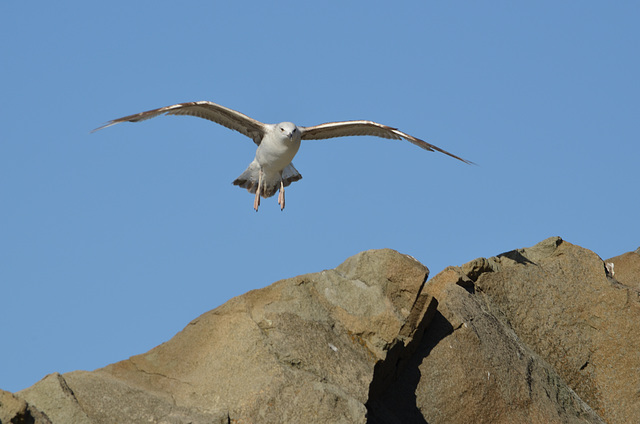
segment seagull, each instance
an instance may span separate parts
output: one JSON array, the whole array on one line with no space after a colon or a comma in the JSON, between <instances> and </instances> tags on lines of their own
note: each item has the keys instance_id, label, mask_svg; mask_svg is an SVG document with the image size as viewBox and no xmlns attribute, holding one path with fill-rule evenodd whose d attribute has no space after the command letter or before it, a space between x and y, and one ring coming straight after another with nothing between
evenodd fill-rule
<instances>
[{"instance_id":1,"label":"seagull","mask_svg":"<svg viewBox=\"0 0 640 424\"><path fill-rule=\"evenodd\" d=\"M209 101L199 101L176 104L147 111L112 120L91 132L100 130L122 122L138 122L162 115L189 115L209 120L236 131L252 139L257 146L255 157L246 170L232 183L255 194L254 208L257 213L261 197L268 198L279 192L278 202L282 211L285 206L285 187L303 178L291 162L300 148L301 140L316 140L350 136L375 136L383 138L399 140L404 139L428 151L437 151L468 164L474 163L389 126L366 120L331 122L309 127L297 126L289 121L276 124L265 124L239 112Z\"/></svg>"}]
</instances>

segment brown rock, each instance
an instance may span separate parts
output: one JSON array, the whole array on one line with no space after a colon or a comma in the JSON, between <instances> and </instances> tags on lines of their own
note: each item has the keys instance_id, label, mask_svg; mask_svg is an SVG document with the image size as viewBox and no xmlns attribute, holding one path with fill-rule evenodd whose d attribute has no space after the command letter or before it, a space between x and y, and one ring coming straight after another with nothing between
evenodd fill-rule
<instances>
[{"instance_id":1,"label":"brown rock","mask_svg":"<svg viewBox=\"0 0 640 424\"><path fill-rule=\"evenodd\" d=\"M416 383L413 396L420 416L415 411L400 418L396 422L460 423L596 423L602 420L564 383L551 366L527 347L510 328L488 313L482 298L474 295L467 276L457 267L449 267L428 282L424 290L438 299L438 311L422 339L421 346L414 358L416 366L407 366L405 370L413 370L414 376L406 372L400 380L405 384L413 379ZM394 386L384 396L393 399L397 391ZM403 402L401 398L395 397L395 402ZM408 392L401 395L406 398Z\"/></svg>"},{"instance_id":2,"label":"brown rock","mask_svg":"<svg viewBox=\"0 0 640 424\"><path fill-rule=\"evenodd\" d=\"M429 271L412 258L387 249L360 253L335 269L284 280L236 298L196 319L169 341L146 353L92 372L76 372L52 375L18 394L26 400L48 413L54 423L80 422L103 423L123 422L212 423L328 423L365 423L370 386L378 387L393 376L385 364L391 358L394 365L411 354L411 341L429 319L424 317L435 308L432 299L421 291Z\"/></svg>"},{"instance_id":3,"label":"brown rock","mask_svg":"<svg viewBox=\"0 0 640 424\"><path fill-rule=\"evenodd\" d=\"M640 291L640 248L633 252L628 252L623 254L606 260L605 263L614 265L613 270L613 277L621 283Z\"/></svg>"},{"instance_id":4,"label":"brown rock","mask_svg":"<svg viewBox=\"0 0 640 424\"><path fill-rule=\"evenodd\" d=\"M48 417L36 408L21 399L6 391L0 390L0 424L4 423L11 424L52 424Z\"/></svg>"},{"instance_id":5,"label":"brown rock","mask_svg":"<svg viewBox=\"0 0 640 424\"><path fill-rule=\"evenodd\" d=\"M613 423L640 422L640 333L637 328L640 321L640 297L637 291L618 283L608 275L603 261L593 252L563 241L556 237L542 242L532 248L509 252L487 260L495 271L481 272L476 281L477 296L484 299L487 311L512 328L522 341L551 365L576 393L607 421Z\"/></svg>"},{"instance_id":6,"label":"brown rock","mask_svg":"<svg viewBox=\"0 0 640 424\"><path fill-rule=\"evenodd\" d=\"M49 375L35 385L14 395L0 391L0 423L251 423L385 423L599 423L602 417L609 423L640 422L640 333L636 329L640 316L640 296L637 287L637 252L612 258L614 273L593 253L555 237L528 248L515 250L490 258L479 258L460 267L449 267L425 284L428 270L412 258L387 249L360 253L333 270L296 277L244 294L195 319L172 339L148 352L92 372L81 371Z\"/></svg>"}]
</instances>

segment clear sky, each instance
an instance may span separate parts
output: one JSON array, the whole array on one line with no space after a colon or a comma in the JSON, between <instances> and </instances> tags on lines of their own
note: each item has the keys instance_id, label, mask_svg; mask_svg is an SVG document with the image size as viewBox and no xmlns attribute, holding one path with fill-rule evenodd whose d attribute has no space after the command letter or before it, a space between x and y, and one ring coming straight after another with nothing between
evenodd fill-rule
<instances>
[{"instance_id":1,"label":"clear sky","mask_svg":"<svg viewBox=\"0 0 640 424\"><path fill-rule=\"evenodd\" d=\"M430 268L433 276L445 267L531 245L556 234L607 259L640 246L639 216L640 2L550 1L362 2L118 1L0 2L1 65L0 140L0 388L15 391L30 386L51 371L92 370L146 351L170 338L194 318L236 296L284 278L333 268L350 256L366 249L391 248L413 256ZM90 135L89 131L112 119L176 102L211 100L268 123L290 121L306 126L337 120L367 119L393 126L479 164L472 167L441 154L423 151L410 143L363 137L304 142L293 163L305 178L287 188L287 208L281 213L275 197L263 201L259 213L252 210L253 195L230 184L252 161L256 146L246 137L207 121L189 117L161 117L136 124L122 124Z\"/></svg>"}]
</instances>

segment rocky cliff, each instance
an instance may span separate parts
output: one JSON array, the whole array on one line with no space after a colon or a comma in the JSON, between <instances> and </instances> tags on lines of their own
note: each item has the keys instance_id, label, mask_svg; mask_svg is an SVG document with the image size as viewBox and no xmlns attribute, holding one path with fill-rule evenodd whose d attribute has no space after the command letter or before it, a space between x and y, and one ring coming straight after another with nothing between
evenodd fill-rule
<instances>
[{"instance_id":1,"label":"rocky cliff","mask_svg":"<svg viewBox=\"0 0 640 424\"><path fill-rule=\"evenodd\" d=\"M199 317L169 341L148 352L97 370L48 375L35 385L18 393L0 392L0 423L9 423L511 423L640 423L640 253L632 252L604 261L592 252L553 237L534 246L448 268L427 282L428 269L412 258L390 250L365 251L350 258L335 269L296 277L244 294Z\"/></svg>"}]
</instances>

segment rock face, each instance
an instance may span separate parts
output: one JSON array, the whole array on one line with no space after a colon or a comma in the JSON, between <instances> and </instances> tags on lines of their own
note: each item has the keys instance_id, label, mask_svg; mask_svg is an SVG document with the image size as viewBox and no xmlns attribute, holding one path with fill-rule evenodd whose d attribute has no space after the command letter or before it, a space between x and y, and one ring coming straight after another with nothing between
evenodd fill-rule
<instances>
[{"instance_id":1,"label":"rock face","mask_svg":"<svg viewBox=\"0 0 640 424\"><path fill-rule=\"evenodd\" d=\"M507 253L486 261L483 270L475 282L476 295L485 299L489 311L511 327L524 343L549 362L567 384L606 421L616 423L640 423L640 332L637 327L640 322L640 293L636 288L620 283L609 274L604 262L592 252L555 238L544 241L531 248Z\"/></svg>"},{"instance_id":2,"label":"rock face","mask_svg":"<svg viewBox=\"0 0 640 424\"><path fill-rule=\"evenodd\" d=\"M605 261L608 264L613 264L612 273L616 280L626 285L634 288L640 291L640 247L635 252L628 252L618 256L609 259Z\"/></svg>"},{"instance_id":3,"label":"rock face","mask_svg":"<svg viewBox=\"0 0 640 424\"><path fill-rule=\"evenodd\" d=\"M0 423L318 423L557 423L640 422L640 332L634 328L640 320L638 254L633 252L609 260L614 270L591 252L553 237L534 246L446 269L425 284L429 270L411 257L389 250L366 251L348 259L336 269L280 281L268 287L246 293L197 318L172 339L146 353L92 372L79 371L49 375L33 386L15 394L0 391Z\"/></svg>"},{"instance_id":4,"label":"rock face","mask_svg":"<svg viewBox=\"0 0 640 424\"><path fill-rule=\"evenodd\" d=\"M25 400L21 399L6 391L0 390L0 423L23 424L51 424L51 422L46 415L33 406L28 404Z\"/></svg>"},{"instance_id":5,"label":"rock face","mask_svg":"<svg viewBox=\"0 0 640 424\"><path fill-rule=\"evenodd\" d=\"M429 270L413 259L390 250L362 252L349 259L336 269L280 281L266 288L249 292L196 319L169 341L146 353L92 372L76 372L50 375L32 387L20 392L19 396L44 411L53 423L113 423L117 422L200 423L365 423L369 387L380 379L388 378L382 365L393 350L395 361L410 354L409 344L422 324L435 310L435 301L422 291Z\"/></svg>"}]
</instances>

